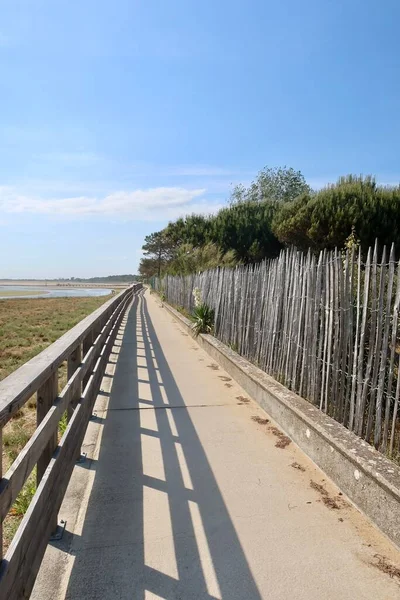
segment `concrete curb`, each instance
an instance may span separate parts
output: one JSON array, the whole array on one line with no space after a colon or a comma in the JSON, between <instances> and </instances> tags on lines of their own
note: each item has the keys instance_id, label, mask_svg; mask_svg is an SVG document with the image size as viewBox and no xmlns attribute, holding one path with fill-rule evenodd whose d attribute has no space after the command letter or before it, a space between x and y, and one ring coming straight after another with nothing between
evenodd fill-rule
<instances>
[{"instance_id":1,"label":"concrete curb","mask_svg":"<svg viewBox=\"0 0 400 600\"><path fill-rule=\"evenodd\" d=\"M314 406L282 385L212 336L208 335L200 335L196 340L201 347L231 375L244 390L278 423L287 434L334 482L368 518L400 548L400 468L378 452L371 446ZM181 327L193 336L192 325L190 321L169 305L163 303L164 308L173 316Z\"/></svg>"}]
</instances>

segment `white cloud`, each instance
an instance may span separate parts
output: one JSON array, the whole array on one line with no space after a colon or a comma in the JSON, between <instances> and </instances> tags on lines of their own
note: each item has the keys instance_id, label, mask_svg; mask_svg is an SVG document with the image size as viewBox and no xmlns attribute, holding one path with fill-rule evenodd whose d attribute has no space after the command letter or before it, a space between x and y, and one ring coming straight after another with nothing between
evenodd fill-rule
<instances>
[{"instance_id":1,"label":"white cloud","mask_svg":"<svg viewBox=\"0 0 400 600\"><path fill-rule=\"evenodd\" d=\"M162 187L129 191L117 191L100 198L85 196L69 197L57 199L48 199L21 194L13 187L0 187L0 212L17 214L26 213L68 218L104 217L127 220L156 220L171 219L193 212L205 214L218 210L222 205L200 198L205 194L205 189L188 189L180 187Z\"/></svg>"}]
</instances>

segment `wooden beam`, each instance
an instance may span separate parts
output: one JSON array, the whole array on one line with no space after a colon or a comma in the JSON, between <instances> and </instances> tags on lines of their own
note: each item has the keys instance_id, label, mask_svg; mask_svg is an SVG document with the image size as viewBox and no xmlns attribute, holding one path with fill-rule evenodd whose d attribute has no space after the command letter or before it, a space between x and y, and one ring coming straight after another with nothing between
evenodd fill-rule
<instances>
[{"instance_id":1,"label":"wooden beam","mask_svg":"<svg viewBox=\"0 0 400 600\"><path fill-rule=\"evenodd\" d=\"M68 358L67 369L67 377L69 381L76 371L80 367L82 360L82 348L81 344L79 344ZM82 387L81 384L76 391L70 402L68 406L67 413L67 418L69 422L73 412L76 407L81 395Z\"/></svg>"},{"instance_id":2,"label":"wooden beam","mask_svg":"<svg viewBox=\"0 0 400 600\"><path fill-rule=\"evenodd\" d=\"M71 398L75 396L77 389L80 390L83 369L75 373L73 377L67 384L58 398L43 419L26 445L11 466L0 483L0 519L4 520L9 510L23 486L26 480L41 457L44 450L52 437L57 432L59 420L66 409Z\"/></svg>"},{"instance_id":3,"label":"wooden beam","mask_svg":"<svg viewBox=\"0 0 400 600\"><path fill-rule=\"evenodd\" d=\"M90 350L93 344L94 338L94 333L92 329L88 334L83 341L82 348L82 352L84 358ZM82 388L84 390L87 384L90 377L90 372L88 372L83 379Z\"/></svg>"},{"instance_id":4,"label":"wooden beam","mask_svg":"<svg viewBox=\"0 0 400 600\"><path fill-rule=\"evenodd\" d=\"M39 389L37 393L37 426L39 426L48 413L58 395L58 371L57 369ZM52 432L48 441L37 463L37 484L38 486L57 446L58 428L57 428ZM55 515L53 522L53 530L55 530L57 525L57 515Z\"/></svg>"}]
</instances>

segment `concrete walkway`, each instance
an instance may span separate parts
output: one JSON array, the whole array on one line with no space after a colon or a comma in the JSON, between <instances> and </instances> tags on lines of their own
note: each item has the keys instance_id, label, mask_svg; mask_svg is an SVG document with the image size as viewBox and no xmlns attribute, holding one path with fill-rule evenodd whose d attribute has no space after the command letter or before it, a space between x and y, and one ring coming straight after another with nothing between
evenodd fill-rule
<instances>
[{"instance_id":1,"label":"concrete walkway","mask_svg":"<svg viewBox=\"0 0 400 600\"><path fill-rule=\"evenodd\" d=\"M33 595L34 600L140 600L147 599L300 600L394 600L400 597L399 582L378 568L387 561L400 565L400 556L393 546L355 509L293 443L283 447L275 446L280 439L267 416L178 326L154 297L147 294L134 302L118 336L96 408L97 417L90 423L85 444L88 459L76 468L60 516L68 521L64 539L49 546ZM338 508L331 508L333 498Z\"/></svg>"}]
</instances>

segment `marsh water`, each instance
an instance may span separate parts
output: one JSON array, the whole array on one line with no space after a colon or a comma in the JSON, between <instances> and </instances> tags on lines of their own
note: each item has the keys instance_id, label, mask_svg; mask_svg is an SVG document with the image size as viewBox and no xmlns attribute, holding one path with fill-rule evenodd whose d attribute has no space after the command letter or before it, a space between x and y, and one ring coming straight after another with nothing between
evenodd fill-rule
<instances>
[{"instance_id":1,"label":"marsh water","mask_svg":"<svg viewBox=\"0 0 400 600\"><path fill-rule=\"evenodd\" d=\"M25 298L40 298L69 297L92 297L103 296L111 293L112 288L54 288L42 286L13 286L9 285L5 286L0 285L0 299Z\"/></svg>"}]
</instances>

